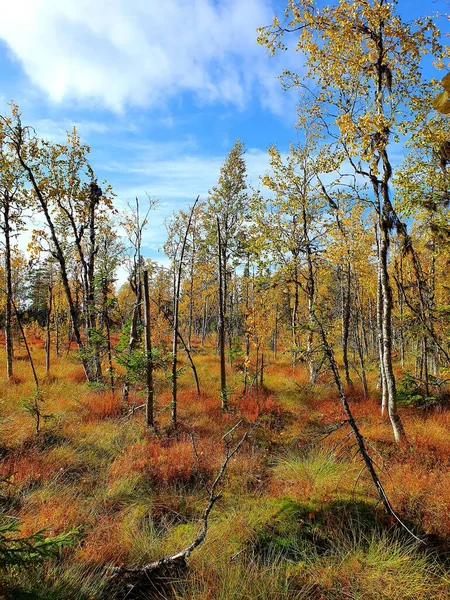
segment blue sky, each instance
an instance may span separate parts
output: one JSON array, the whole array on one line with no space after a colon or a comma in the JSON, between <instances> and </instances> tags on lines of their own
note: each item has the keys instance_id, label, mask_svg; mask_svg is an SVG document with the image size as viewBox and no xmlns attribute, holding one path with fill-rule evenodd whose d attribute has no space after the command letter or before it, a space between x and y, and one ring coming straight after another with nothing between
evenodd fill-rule
<instances>
[{"instance_id":1,"label":"blue sky","mask_svg":"<svg viewBox=\"0 0 450 600\"><path fill-rule=\"evenodd\" d=\"M292 53L282 54L274 59L256 41L256 26L270 23L274 12L280 14L284 3L278 0L17 0L3 2L0 26L0 107L4 112L9 99L20 105L25 123L33 125L38 134L58 141L64 139L64 132L75 124L83 140L92 146L91 162L99 178L106 178L113 186L120 207L137 195L143 199L146 193L160 199L160 206L154 214L144 240L146 255L155 257L165 238L164 220L199 194L204 198L217 179L220 165L236 138L242 138L247 148L247 161L250 182L256 186L267 165L266 149L275 142L283 150L295 139L295 94L283 93L276 76L285 68L302 69L301 57ZM413 18L425 11L446 10L446 1L400 1L406 16Z\"/></svg>"}]
</instances>

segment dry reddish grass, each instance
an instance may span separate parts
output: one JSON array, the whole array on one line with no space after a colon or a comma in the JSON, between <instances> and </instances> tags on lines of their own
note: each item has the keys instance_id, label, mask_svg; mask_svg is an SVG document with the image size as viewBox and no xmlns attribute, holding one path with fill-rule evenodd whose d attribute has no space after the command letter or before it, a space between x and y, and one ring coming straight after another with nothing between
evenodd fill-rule
<instances>
[{"instance_id":1,"label":"dry reddish grass","mask_svg":"<svg viewBox=\"0 0 450 600\"><path fill-rule=\"evenodd\" d=\"M234 403L236 407L245 418L251 421L255 421L259 418L268 415L279 417L282 415L283 411L282 406L275 396L262 390L259 393L255 391L248 392Z\"/></svg>"},{"instance_id":2,"label":"dry reddish grass","mask_svg":"<svg viewBox=\"0 0 450 600\"><path fill-rule=\"evenodd\" d=\"M95 527L89 530L81 548L78 554L80 559L99 564L120 564L126 561L126 558L132 546L132 540L128 537L123 535L121 526L123 521L117 513L102 515L97 521Z\"/></svg>"},{"instance_id":3,"label":"dry reddish grass","mask_svg":"<svg viewBox=\"0 0 450 600\"><path fill-rule=\"evenodd\" d=\"M83 367L78 366L77 367L73 367L71 371L69 371L66 375L66 379L74 383L85 383L86 381L86 376L82 368Z\"/></svg>"},{"instance_id":4,"label":"dry reddish grass","mask_svg":"<svg viewBox=\"0 0 450 600\"><path fill-rule=\"evenodd\" d=\"M26 534L42 528L57 533L79 525L85 534L76 558L101 564L126 562L134 539L121 526L127 502L142 502L130 483L127 496L114 498L108 496L109 487L126 479L148 480L151 497L151 517L169 522L176 514L181 521L196 518L204 505L205 495L199 474L210 481L223 459L223 435L242 418L243 424L234 434L235 440L251 422L260 419L261 425L230 463L224 483L225 495L219 509L227 510L227 502L238 504L248 498L290 497L302 502L313 499L318 503L350 496L360 467L351 464L351 439L344 441L349 428L343 427L320 444L329 450L341 443L342 459L349 472L338 470L334 480L321 479L322 471L311 468L294 478L274 470L274 458L284 446L307 449L324 426L345 420L345 414L332 384L324 380L311 390L306 371L300 364L294 371L287 361L268 365L266 372L267 390L251 391L240 398L241 376L230 373L236 392L230 400L230 412L223 412L219 406L218 358L210 348L195 356L203 392L197 396L189 368L181 375L178 399L179 426L176 434L169 429L171 396L168 382L159 390L156 405L157 432L147 432L142 411L138 411L130 421L121 421L121 397L107 392L93 392L86 386L82 367L61 357L53 363L56 379L43 380L45 412L55 412L60 420L44 424L44 428L52 428L65 439L52 448L34 441L32 418L21 408L20 400L32 393L33 385L26 360L16 363L17 381L7 385L2 396L0 431L5 448L0 461L0 474L13 474L12 480L18 496L16 513ZM424 412L409 407L400 410L410 442L409 448L400 449L394 444L389 419L381 417L379 401L372 381L370 399L363 399L359 383L348 390L351 407L377 461L385 463L388 474L382 473L383 483L400 515L426 532L443 537L450 535L450 435L450 410ZM374 500L375 494L371 482L362 475L358 483L358 498ZM38 368L43 374L44 355L39 340L33 338ZM198 468L189 434L192 430L196 437L200 464ZM241 516L236 509L234 516L239 523ZM190 493L195 501L186 500Z\"/></svg>"},{"instance_id":5,"label":"dry reddish grass","mask_svg":"<svg viewBox=\"0 0 450 600\"><path fill-rule=\"evenodd\" d=\"M190 438L183 436L182 438L173 440L150 437L127 448L124 453L115 459L109 470L109 483L128 475L137 474L143 474L162 485L190 482L194 475L198 475L198 466L194 455L192 443ZM200 473L204 476L210 476L217 461L215 455L217 451L216 445L208 440L201 440L197 446L200 465Z\"/></svg>"},{"instance_id":6,"label":"dry reddish grass","mask_svg":"<svg viewBox=\"0 0 450 600\"><path fill-rule=\"evenodd\" d=\"M19 451L12 454L0 462L0 475L3 477L9 477L9 481L13 484L20 484L23 488L38 483L43 483L53 478L60 469L58 465L47 462L42 454L34 454L28 451Z\"/></svg>"},{"instance_id":7,"label":"dry reddish grass","mask_svg":"<svg viewBox=\"0 0 450 600\"><path fill-rule=\"evenodd\" d=\"M93 525L93 517L86 502L82 502L74 495L60 492L50 498L46 498L42 500L36 499L26 504L19 514L21 525L21 533L24 535L29 535L38 530L45 530L51 535L56 535L77 527L81 524L86 525L86 524Z\"/></svg>"},{"instance_id":8,"label":"dry reddish grass","mask_svg":"<svg viewBox=\"0 0 450 600\"><path fill-rule=\"evenodd\" d=\"M450 472L437 469L428 468L416 461L413 462L400 462L389 466L389 477L385 477L385 486L396 508L403 517L411 522L419 524L425 533L434 534L441 537L450 535L450 513L449 509L450 487Z\"/></svg>"},{"instance_id":9,"label":"dry reddish grass","mask_svg":"<svg viewBox=\"0 0 450 600\"><path fill-rule=\"evenodd\" d=\"M117 394L113 394L110 392L91 392L82 402L84 415L84 419L89 422L95 421L107 418L117 417L121 415L123 406L121 398Z\"/></svg>"}]
</instances>

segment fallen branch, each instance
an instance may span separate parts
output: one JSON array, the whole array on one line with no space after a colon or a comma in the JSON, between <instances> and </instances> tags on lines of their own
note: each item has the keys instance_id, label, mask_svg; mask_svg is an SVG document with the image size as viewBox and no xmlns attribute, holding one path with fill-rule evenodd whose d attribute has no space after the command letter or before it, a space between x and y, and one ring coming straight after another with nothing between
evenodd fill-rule
<instances>
[{"instance_id":1,"label":"fallen branch","mask_svg":"<svg viewBox=\"0 0 450 600\"><path fill-rule=\"evenodd\" d=\"M200 531L193 541L183 550L137 568L129 568L121 566L109 568L110 574L114 577L114 581L121 580L124 585L133 590L137 587L144 585L156 588L173 579L187 567L187 560L193 551L200 546L207 536L209 516L215 504L222 496L222 491L219 487L230 460L239 450L257 426L257 421L251 428L247 430L234 447L230 447L231 440L230 435L240 423L237 424L223 436L225 448L225 457L219 470L211 486L204 485L209 495L208 502L203 512ZM198 455L193 438L194 455L199 462Z\"/></svg>"},{"instance_id":2,"label":"fallen branch","mask_svg":"<svg viewBox=\"0 0 450 600\"><path fill-rule=\"evenodd\" d=\"M313 318L318 328L331 369L336 387L337 387L340 399L349 424L355 437L359 452L362 458L366 468L377 490L380 499L388 513L395 518L402 527L418 542L423 543L425 542L416 536L399 517L392 506L387 496L383 486L375 470L374 462L367 449L365 440L357 425L347 399L342 383L338 368L333 351L330 345L321 320L317 316L314 309L312 313Z\"/></svg>"}]
</instances>

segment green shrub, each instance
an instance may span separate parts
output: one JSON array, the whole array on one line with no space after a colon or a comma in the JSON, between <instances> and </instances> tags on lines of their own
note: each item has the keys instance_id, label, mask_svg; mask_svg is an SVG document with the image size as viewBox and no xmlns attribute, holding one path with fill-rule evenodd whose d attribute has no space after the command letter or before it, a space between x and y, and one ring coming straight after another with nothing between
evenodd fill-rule
<instances>
[{"instance_id":1,"label":"green shrub","mask_svg":"<svg viewBox=\"0 0 450 600\"><path fill-rule=\"evenodd\" d=\"M18 535L19 523L17 519L4 515L0 515L0 567L4 568L31 563L41 562L58 554L62 548L72 545L77 538L78 534L77 530L72 530L54 537L47 537L43 531L39 531L29 536L22 536Z\"/></svg>"}]
</instances>

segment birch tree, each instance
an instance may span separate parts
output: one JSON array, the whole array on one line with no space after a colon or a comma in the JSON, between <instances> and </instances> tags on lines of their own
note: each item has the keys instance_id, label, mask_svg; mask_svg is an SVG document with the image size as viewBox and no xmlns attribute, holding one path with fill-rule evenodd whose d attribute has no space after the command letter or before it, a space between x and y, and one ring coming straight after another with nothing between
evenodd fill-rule
<instances>
[{"instance_id":1,"label":"birch tree","mask_svg":"<svg viewBox=\"0 0 450 600\"><path fill-rule=\"evenodd\" d=\"M403 20L397 9L397 3L383 0L341 0L331 5L323 6L313 0L289 0L285 12L285 21L275 16L272 25L259 29L259 41L273 53L287 48L283 41L283 36L294 34L297 38L296 50L305 56L306 78L294 72L284 73L284 84L298 89L305 102L300 110L300 123L312 114L322 120L324 132L337 142L355 173L367 180L372 189L378 215L380 287L382 295L381 312L382 366L388 401L388 410L396 442L405 441L405 432L396 408L396 386L392 360L392 286L388 268L390 238L394 228L407 239L406 225L400 221L391 200L392 166L391 143L399 140L401 135L411 134L422 115L418 113L417 107L430 101L431 86L426 86L421 73L421 58L431 52L438 61L443 58L443 50L440 45L440 33L431 18L425 17L410 23ZM310 82L308 89L304 83L305 78Z\"/></svg>"}]
</instances>

